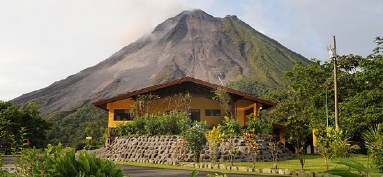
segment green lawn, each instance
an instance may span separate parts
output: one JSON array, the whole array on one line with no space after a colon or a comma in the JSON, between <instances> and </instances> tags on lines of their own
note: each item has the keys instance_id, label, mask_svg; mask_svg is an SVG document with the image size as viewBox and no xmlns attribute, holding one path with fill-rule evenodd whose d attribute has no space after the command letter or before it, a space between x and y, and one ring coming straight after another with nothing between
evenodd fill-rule
<instances>
[{"instance_id":1,"label":"green lawn","mask_svg":"<svg viewBox=\"0 0 383 177\"><path fill-rule=\"evenodd\" d=\"M330 171L326 172L325 162L322 156L316 155L304 155L305 162L304 171L311 171L325 173L323 172L344 176L353 176L359 172L353 169L349 170L354 174L343 172L348 170L347 166L329 162L329 167ZM298 159L296 157L295 159L283 161L278 161L277 165L279 169L288 169L294 171L299 171L301 168L301 166ZM166 165L145 163L125 162L121 162L117 164L126 164L131 165L146 166L164 168L188 169L193 170L192 168L181 167L177 166ZM367 166L367 162L368 160L366 155L354 154L349 158L356 161L361 163L365 166ZM256 168L258 169L269 168L273 168L273 162L256 162ZM250 167L254 166L252 162L234 162L234 166L245 166ZM370 173L371 176L383 176L383 174L375 172ZM202 171L209 171L213 172L218 170L210 169L196 169ZM219 172L224 173L229 173L230 171L226 171L219 170ZM227 167L231 164L228 162L223 162ZM248 174L250 172L235 172L240 173Z\"/></svg>"}]
</instances>

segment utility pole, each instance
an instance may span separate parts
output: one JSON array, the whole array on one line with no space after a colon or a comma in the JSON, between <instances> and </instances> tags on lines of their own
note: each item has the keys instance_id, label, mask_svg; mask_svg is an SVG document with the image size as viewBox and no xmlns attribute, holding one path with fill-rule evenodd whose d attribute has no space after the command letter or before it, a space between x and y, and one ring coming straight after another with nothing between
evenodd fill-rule
<instances>
[{"instance_id":1,"label":"utility pole","mask_svg":"<svg viewBox=\"0 0 383 177\"><path fill-rule=\"evenodd\" d=\"M339 130L339 121L338 104L338 95L337 78L337 62L336 45L336 40L334 35L333 37L333 49L330 44L330 47L328 49L329 54L331 59L333 60L334 68L334 89L335 107L335 129L338 130Z\"/></svg>"},{"instance_id":2,"label":"utility pole","mask_svg":"<svg viewBox=\"0 0 383 177\"><path fill-rule=\"evenodd\" d=\"M326 127L330 126L329 125L328 109L328 91L326 86L326 95L325 99L326 107L325 105L326 111Z\"/></svg>"}]
</instances>

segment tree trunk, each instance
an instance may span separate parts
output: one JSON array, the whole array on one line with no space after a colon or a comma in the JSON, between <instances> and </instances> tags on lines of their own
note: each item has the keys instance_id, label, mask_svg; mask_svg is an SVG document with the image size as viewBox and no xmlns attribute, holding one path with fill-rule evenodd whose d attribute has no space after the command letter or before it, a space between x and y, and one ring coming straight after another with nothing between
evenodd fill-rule
<instances>
[{"instance_id":1,"label":"tree trunk","mask_svg":"<svg viewBox=\"0 0 383 177\"><path fill-rule=\"evenodd\" d=\"M200 153L201 152L197 151L195 152L194 153L194 161L197 163L199 163L199 158L200 160L199 156L200 158Z\"/></svg>"},{"instance_id":2,"label":"tree trunk","mask_svg":"<svg viewBox=\"0 0 383 177\"><path fill-rule=\"evenodd\" d=\"M299 159L301 166L302 171L304 167L304 160L301 153L300 155L299 153Z\"/></svg>"}]
</instances>

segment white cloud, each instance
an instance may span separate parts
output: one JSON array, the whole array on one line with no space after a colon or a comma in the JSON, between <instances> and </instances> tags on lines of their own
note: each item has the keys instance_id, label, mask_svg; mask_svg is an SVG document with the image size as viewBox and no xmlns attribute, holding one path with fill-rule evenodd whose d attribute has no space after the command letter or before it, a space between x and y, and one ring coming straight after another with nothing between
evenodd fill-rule
<instances>
[{"instance_id":1,"label":"white cloud","mask_svg":"<svg viewBox=\"0 0 383 177\"><path fill-rule=\"evenodd\" d=\"M326 47L332 43L332 34L337 36L338 54L347 54L351 53L365 55L369 54L374 46L373 40L378 35L382 36L383 22L383 0L371 0L367 1L359 0L310 1L294 0L244 0L240 1L226 0L169 0L165 1L149 0L132 1L120 0L109 1L105 0L60 0L56 1L44 0L24 0L0 1L0 19L1 23L0 34L0 100L6 100L22 94L45 87L54 82L95 64L105 59L123 47L149 32L158 24L170 17L174 16L182 11L197 8L217 17L223 17L227 15L236 15L243 21L289 48L309 58L327 59Z\"/></svg>"},{"instance_id":2,"label":"white cloud","mask_svg":"<svg viewBox=\"0 0 383 177\"><path fill-rule=\"evenodd\" d=\"M112 1L100 0L85 0L81 1L71 0L53 1L43 0L4 1L0 7L0 20L3 24L0 30L0 75L4 76L0 83L0 100L8 100L22 94L45 87L57 80L63 79L72 74L76 73L105 59L121 48L149 32L159 23L183 10L185 6L183 1L171 0L162 2L153 0L127 1L121 0Z\"/></svg>"},{"instance_id":3,"label":"white cloud","mask_svg":"<svg viewBox=\"0 0 383 177\"><path fill-rule=\"evenodd\" d=\"M359 54L365 56L370 53L374 46L373 41L376 36L382 35L383 23L381 19L383 16L383 2L379 0L364 1L358 0L315 1L290 0L276 1L249 0L247 4L243 5L246 13L243 17L252 27L277 40L287 47L309 58L316 58L324 60L328 59L326 47L332 43L332 36L335 35L337 39L338 54Z\"/></svg>"}]
</instances>

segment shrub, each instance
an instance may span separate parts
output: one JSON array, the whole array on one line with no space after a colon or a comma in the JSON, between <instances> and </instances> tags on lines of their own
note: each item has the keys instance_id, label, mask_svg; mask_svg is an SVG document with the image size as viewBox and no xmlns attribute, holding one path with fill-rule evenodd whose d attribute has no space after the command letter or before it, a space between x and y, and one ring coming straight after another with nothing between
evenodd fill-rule
<instances>
[{"instance_id":1,"label":"shrub","mask_svg":"<svg viewBox=\"0 0 383 177\"><path fill-rule=\"evenodd\" d=\"M365 141L366 145L368 149L368 154L372 159L373 164L375 168L376 168L381 172L383 172L383 124L379 124L376 128L372 128L366 132L363 133L363 138Z\"/></svg>"},{"instance_id":2,"label":"shrub","mask_svg":"<svg viewBox=\"0 0 383 177\"><path fill-rule=\"evenodd\" d=\"M95 177L123 177L122 171L115 166L113 162L95 157L95 155L90 156L86 151L81 151L77 160L75 156L75 151L68 152L64 157L58 159L57 167L56 167L54 176L60 177L75 176L81 176L86 177L90 176Z\"/></svg>"},{"instance_id":3,"label":"shrub","mask_svg":"<svg viewBox=\"0 0 383 177\"><path fill-rule=\"evenodd\" d=\"M332 159L331 161L338 164L342 164L348 166L349 168L353 168L357 170L359 173L359 175L362 175L362 171L363 172L366 174L362 176L369 176L368 174L370 171L371 170L366 167L361 163L357 161L351 159L345 158L335 158L337 159Z\"/></svg>"},{"instance_id":4,"label":"shrub","mask_svg":"<svg viewBox=\"0 0 383 177\"><path fill-rule=\"evenodd\" d=\"M165 131L160 129L164 126L161 126L160 119L158 116L154 115L148 115L148 114L144 116L145 124L145 134L151 136L158 135L162 134L160 133Z\"/></svg>"},{"instance_id":5,"label":"shrub","mask_svg":"<svg viewBox=\"0 0 383 177\"><path fill-rule=\"evenodd\" d=\"M86 144L87 143L81 142L77 144L75 149L78 150L83 150L85 148Z\"/></svg>"},{"instance_id":6,"label":"shrub","mask_svg":"<svg viewBox=\"0 0 383 177\"><path fill-rule=\"evenodd\" d=\"M79 156L80 157L76 158L75 151L68 148L62 148L60 143L58 146L53 146L49 145L46 149L42 150L38 149L27 149L23 150L20 158L16 161L17 169L17 176L45 176L64 177L71 176L86 177L90 176L99 177L122 177L123 175L122 171L119 169L110 161L100 159L94 156L90 156L87 152L84 151L80 152Z\"/></svg>"},{"instance_id":7,"label":"shrub","mask_svg":"<svg viewBox=\"0 0 383 177\"><path fill-rule=\"evenodd\" d=\"M238 120L231 118L225 115L223 124L220 125L221 132L224 132L231 135L241 135L242 131L242 130L238 121Z\"/></svg>"},{"instance_id":8,"label":"shrub","mask_svg":"<svg viewBox=\"0 0 383 177\"><path fill-rule=\"evenodd\" d=\"M209 147L211 155L211 162L214 163L216 162L218 147L219 144L222 140L224 135L220 130L220 126L216 127L212 127L214 128L206 133L206 138L208 142Z\"/></svg>"},{"instance_id":9,"label":"shrub","mask_svg":"<svg viewBox=\"0 0 383 177\"><path fill-rule=\"evenodd\" d=\"M258 149L258 144L256 140L256 135L254 129L253 129L248 132L246 132L243 134L243 138L248 144L249 149L252 156L253 164L253 168L255 168L256 158L259 152Z\"/></svg>"},{"instance_id":10,"label":"shrub","mask_svg":"<svg viewBox=\"0 0 383 177\"><path fill-rule=\"evenodd\" d=\"M126 123L118 126L117 128L120 136L135 135L147 135L151 136L156 135L179 135L185 130L189 128L191 124L190 118L183 112L170 112L159 116L157 115L151 115L147 114L141 117L136 117L133 122Z\"/></svg>"},{"instance_id":11,"label":"shrub","mask_svg":"<svg viewBox=\"0 0 383 177\"><path fill-rule=\"evenodd\" d=\"M206 128L207 127L206 122L195 122L194 125L185 131L183 133L184 139L185 137L187 147L193 152L195 162L199 163L199 161L200 153L206 144L207 142L207 140L205 136Z\"/></svg>"},{"instance_id":12,"label":"shrub","mask_svg":"<svg viewBox=\"0 0 383 177\"><path fill-rule=\"evenodd\" d=\"M186 115L185 112L171 112L170 115L174 119L176 120L176 129L174 129L174 134L182 134L183 130L184 131L191 127L192 122L189 116Z\"/></svg>"},{"instance_id":13,"label":"shrub","mask_svg":"<svg viewBox=\"0 0 383 177\"><path fill-rule=\"evenodd\" d=\"M326 169L328 170L328 159L331 158L337 157L341 157L345 158L349 156L351 153L359 148L359 146L355 145L352 146L344 135L342 130L336 130L331 127L326 127L328 128L323 128L316 131L316 135L318 139L318 149L321 155L324 157L326 165Z\"/></svg>"},{"instance_id":14,"label":"shrub","mask_svg":"<svg viewBox=\"0 0 383 177\"><path fill-rule=\"evenodd\" d=\"M261 135L267 135L271 133L273 128L271 123L268 123L260 119L255 117L254 114L251 114L248 116L249 120L247 124L247 130L249 131L253 129L254 129L256 134Z\"/></svg>"},{"instance_id":15,"label":"shrub","mask_svg":"<svg viewBox=\"0 0 383 177\"><path fill-rule=\"evenodd\" d=\"M134 123L128 122L130 123L127 123L117 126L118 134L121 136L133 135L137 132Z\"/></svg>"},{"instance_id":16,"label":"shrub","mask_svg":"<svg viewBox=\"0 0 383 177\"><path fill-rule=\"evenodd\" d=\"M53 173L49 175L54 176L53 174L55 169L56 168L58 159L62 158L67 153L71 151L71 149L69 148L62 148L62 145L60 144L56 146L53 146L49 144L46 149L42 150L33 148L34 149L24 149L21 153L21 154L20 158L16 159L17 174L23 176L35 176L44 175L48 176L49 172L53 171Z\"/></svg>"}]
</instances>

